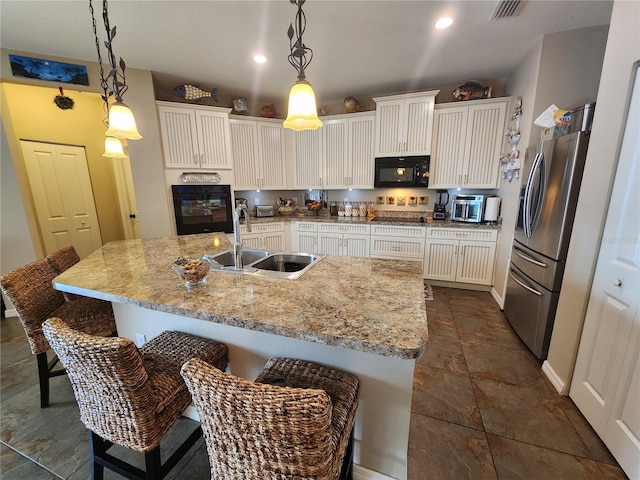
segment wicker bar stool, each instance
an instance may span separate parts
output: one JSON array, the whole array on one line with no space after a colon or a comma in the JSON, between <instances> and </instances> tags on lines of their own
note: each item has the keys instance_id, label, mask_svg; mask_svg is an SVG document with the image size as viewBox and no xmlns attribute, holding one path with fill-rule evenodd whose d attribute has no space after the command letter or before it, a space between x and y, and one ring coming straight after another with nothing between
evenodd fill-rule
<instances>
[{"instance_id":1,"label":"wicker bar stool","mask_svg":"<svg viewBox=\"0 0 640 480\"><path fill-rule=\"evenodd\" d=\"M52 281L61 271L52 267L52 262L59 257L55 253L46 258L35 261L4 275L0 279L0 287L15 307L29 343L32 354L36 356L40 389L40 404L43 409L49 405L49 378L66 374L64 369L56 368L58 361L56 357L49 359L47 353L50 347L42 332L42 324L47 318L54 317L64 318L71 327L89 334L116 334L116 325L111 302L80 296L67 300L60 291L54 290Z\"/></svg>"},{"instance_id":2,"label":"wicker bar stool","mask_svg":"<svg viewBox=\"0 0 640 480\"><path fill-rule=\"evenodd\" d=\"M199 425L163 464L160 453L160 442L191 402L191 396L180 374L181 365L194 356L214 370L226 368L228 360L226 344L179 332L165 331L138 349L132 340L126 338L93 336L73 330L60 319L53 318L46 321L43 326L44 334L67 371L79 406L81 419L89 431L91 479L102 480L105 466L128 479L163 479L202 435L202 429ZM111 455L106 451L114 444L144 453L146 469L143 471Z\"/></svg>"},{"instance_id":3,"label":"wicker bar stool","mask_svg":"<svg viewBox=\"0 0 640 480\"><path fill-rule=\"evenodd\" d=\"M220 480L244 479L277 480L292 479L319 480L350 479L352 474L352 433L357 405L358 380L353 375L301 360L281 358L273 358L267 364L255 383L217 370L198 359L192 359L182 367L182 374L190 391L203 428L211 469L211 479ZM280 386L286 384L293 388Z\"/></svg>"}]
</instances>

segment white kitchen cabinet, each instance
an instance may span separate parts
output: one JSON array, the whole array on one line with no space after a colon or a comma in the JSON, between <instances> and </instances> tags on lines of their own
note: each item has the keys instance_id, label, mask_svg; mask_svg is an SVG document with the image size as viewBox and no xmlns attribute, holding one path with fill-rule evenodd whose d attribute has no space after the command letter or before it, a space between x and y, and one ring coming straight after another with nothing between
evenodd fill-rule
<instances>
[{"instance_id":1,"label":"white kitchen cabinet","mask_svg":"<svg viewBox=\"0 0 640 480\"><path fill-rule=\"evenodd\" d=\"M370 225L366 224L348 224L326 223L318 223L318 249L319 253L324 254L346 256L369 257L370 233Z\"/></svg>"},{"instance_id":2,"label":"white kitchen cabinet","mask_svg":"<svg viewBox=\"0 0 640 480\"><path fill-rule=\"evenodd\" d=\"M370 257L375 258L401 259L406 260L414 260L422 262L424 258L426 230L425 226L404 226L375 224L371 226Z\"/></svg>"},{"instance_id":3,"label":"white kitchen cabinet","mask_svg":"<svg viewBox=\"0 0 640 480\"><path fill-rule=\"evenodd\" d=\"M485 285L492 285L497 235L497 230L489 229L437 228L427 228L424 262L424 275L426 279Z\"/></svg>"},{"instance_id":4,"label":"white kitchen cabinet","mask_svg":"<svg viewBox=\"0 0 640 480\"><path fill-rule=\"evenodd\" d=\"M165 164L166 168L196 168L201 169L231 168L231 145L228 119L231 109L227 108L186 105L177 104L173 102L156 102L159 116Z\"/></svg>"},{"instance_id":5,"label":"white kitchen cabinet","mask_svg":"<svg viewBox=\"0 0 640 480\"><path fill-rule=\"evenodd\" d=\"M235 190L281 190L287 188L286 174L285 133L280 120L249 120L233 118L229 120L235 179Z\"/></svg>"},{"instance_id":6,"label":"white kitchen cabinet","mask_svg":"<svg viewBox=\"0 0 640 480\"><path fill-rule=\"evenodd\" d=\"M240 225L241 240L244 248L274 251L283 251L286 247L285 231L283 222L269 222L271 223L252 224L252 233L247 232L246 224Z\"/></svg>"},{"instance_id":7,"label":"white kitchen cabinet","mask_svg":"<svg viewBox=\"0 0 640 480\"><path fill-rule=\"evenodd\" d=\"M294 137L294 177L293 181L295 189L321 189L323 171L322 167L323 149L323 142L322 127L315 130L296 131L292 133Z\"/></svg>"},{"instance_id":8,"label":"white kitchen cabinet","mask_svg":"<svg viewBox=\"0 0 640 480\"><path fill-rule=\"evenodd\" d=\"M314 131L295 132L294 149L294 163L295 167L294 188L342 189L353 188L373 188L374 157L373 150L373 142L375 123L375 114L369 112L353 114L323 117L323 127Z\"/></svg>"},{"instance_id":9,"label":"white kitchen cabinet","mask_svg":"<svg viewBox=\"0 0 640 480\"><path fill-rule=\"evenodd\" d=\"M317 222L297 222L292 222L291 236L292 234L292 251L312 253L318 253L318 245Z\"/></svg>"},{"instance_id":10,"label":"white kitchen cabinet","mask_svg":"<svg viewBox=\"0 0 640 480\"><path fill-rule=\"evenodd\" d=\"M323 188L329 189L366 188L373 188L374 160L374 152L375 113L357 113L343 116L324 119L323 133L324 139L324 145L323 166L324 170L323 181Z\"/></svg>"},{"instance_id":11,"label":"white kitchen cabinet","mask_svg":"<svg viewBox=\"0 0 640 480\"><path fill-rule=\"evenodd\" d=\"M476 100L464 103L439 104L435 106L433 146L430 169L429 188L499 188L500 170L500 155L505 147L504 134L507 113L511 97L487 100Z\"/></svg>"},{"instance_id":12,"label":"white kitchen cabinet","mask_svg":"<svg viewBox=\"0 0 640 480\"><path fill-rule=\"evenodd\" d=\"M410 155L430 155L432 138L435 97L439 91L435 90L409 94L397 95L373 98L376 103L376 120L375 157Z\"/></svg>"}]
</instances>

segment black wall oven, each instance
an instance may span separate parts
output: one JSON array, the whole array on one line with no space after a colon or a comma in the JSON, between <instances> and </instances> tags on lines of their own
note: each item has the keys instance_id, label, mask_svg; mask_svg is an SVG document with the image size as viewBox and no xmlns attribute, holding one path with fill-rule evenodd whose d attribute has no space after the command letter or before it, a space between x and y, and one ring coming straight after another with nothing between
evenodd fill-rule
<instances>
[{"instance_id":1,"label":"black wall oven","mask_svg":"<svg viewBox=\"0 0 640 480\"><path fill-rule=\"evenodd\" d=\"M172 185L172 191L177 231L177 235L182 235L199 233L218 232L233 233L233 216L231 197L231 190L229 185Z\"/></svg>"}]
</instances>

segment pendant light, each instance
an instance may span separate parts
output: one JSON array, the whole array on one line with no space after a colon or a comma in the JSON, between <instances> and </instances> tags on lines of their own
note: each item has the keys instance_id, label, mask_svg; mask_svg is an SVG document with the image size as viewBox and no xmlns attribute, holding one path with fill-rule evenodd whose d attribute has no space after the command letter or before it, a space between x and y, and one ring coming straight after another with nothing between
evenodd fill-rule
<instances>
[{"instance_id":1,"label":"pendant light","mask_svg":"<svg viewBox=\"0 0 640 480\"><path fill-rule=\"evenodd\" d=\"M305 0L289 0L299 8L295 18L295 29L291 23L287 32L290 42L290 53L288 60L298 73L298 80L290 90L288 106L288 115L282 126L298 131L305 130L315 130L323 125L322 121L318 118L315 95L311 86L305 76L305 69L310 63L313 57L313 51L304 44L302 36L306 27L306 17L302 9Z\"/></svg>"},{"instance_id":2,"label":"pendant light","mask_svg":"<svg viewBox=\"0 0 640 480\"><path fill-rule=\"evenodd\" d=\"M108 143L115 148L115 143L107 138L136 140L142 138L137 129L135 119L131 110L121 99L128 88L125 75L126 64L121 57L116 65L116 58L112 48L112 42L116 35L116 27L111 28L108 16L108 0L103 0L102 15L107 39L104 43L107 50L110 71L105 79L101 52L92 0L89 0L89 6L92 17L92 23L100 71L100 79L103 92L102 96L108 116L104 123L108 128L106 134L105 147ZM110 106L109 98L113 96L115 101ZM109 150L106 147L105 156ZM122 144L119 149L122 151Z\"/></svg>"},{"instance_id":3,"label":"pendant light","mask_svg":"<svg viewBox=\"0 0 640 480\"><path fill-rule=\"evenodd\" d=\"M115 158L126 158L126 154L124 153L122 144L120 139L113 137L109 136L105 136L105 151L103 154L104 157Z\"/></svg>"}]
</instances>

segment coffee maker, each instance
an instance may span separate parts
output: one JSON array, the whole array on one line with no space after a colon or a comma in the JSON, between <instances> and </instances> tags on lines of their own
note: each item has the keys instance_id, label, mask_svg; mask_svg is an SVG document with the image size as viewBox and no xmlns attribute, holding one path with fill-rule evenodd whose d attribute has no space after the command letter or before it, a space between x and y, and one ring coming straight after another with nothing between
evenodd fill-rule
<instances>
[{"instance_id":1,"label":"coffee maker","mask_svg":"<svg viewBox=\"0 0 640 480\"><path fill-rule=\"evenodd\" d=\"M433 220L446 220L446 210L445 208L449 201L449 195L447 190L437 190L436 199L434 204L433 213Z\"/></svg>"}]
</instances>

